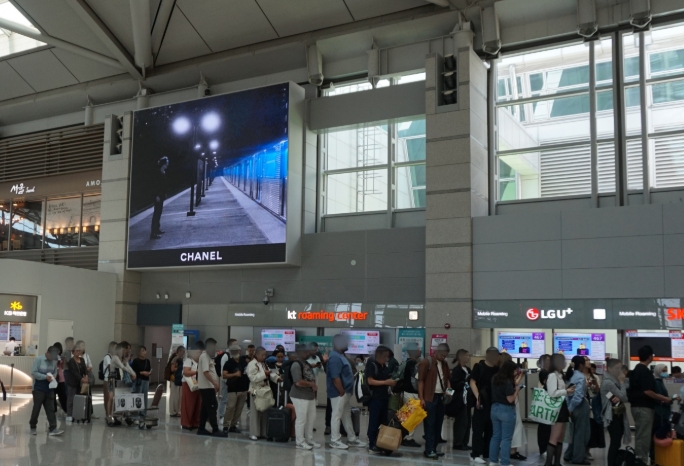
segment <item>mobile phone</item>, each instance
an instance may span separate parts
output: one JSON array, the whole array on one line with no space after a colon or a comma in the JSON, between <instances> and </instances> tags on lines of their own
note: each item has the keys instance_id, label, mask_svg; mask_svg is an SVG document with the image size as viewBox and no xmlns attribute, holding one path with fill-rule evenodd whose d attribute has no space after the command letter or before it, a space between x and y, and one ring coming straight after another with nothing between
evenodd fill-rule
<instances>
[{"instance_id":1,"label":"mobile phone","mask_svg":"<svg viewBox=\"0 0 684 466\"><path fill-rule=\"evenodd\" d=\"M575 385L576 384L572 383L570 384L565 388L568 389L574 387Z\"/></svg>"},{"instance_id":2,"label":"mobile phone","mask_svg":"<svg viewBox=\"0 0 684 466\"><path fill-rule=\"evenodd\" d=\"M525 384L521 384L517 387L520 389L521 389L521 390L526 388L526 385Z\"/></svg>"},{"instance_id":3,"label":"mobile phone","mask_svg":"<svg viewBox=\"0 0 684 466\"><path fill-rule=\"evenodd\" d=\"M450 396L453 396L454 392L455 391L451 388L447 388L449 389L446 389L446 394Z\"/></svg>"}]
</instances>

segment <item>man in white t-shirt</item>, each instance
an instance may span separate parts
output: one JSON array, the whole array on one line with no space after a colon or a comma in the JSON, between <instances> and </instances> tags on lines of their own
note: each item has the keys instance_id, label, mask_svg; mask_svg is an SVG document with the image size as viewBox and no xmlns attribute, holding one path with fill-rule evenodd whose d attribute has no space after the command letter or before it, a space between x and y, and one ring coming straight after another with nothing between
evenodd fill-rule
<instances>
[{"instance_id":1,"label":"man in white t-shirt","mask_svg":"<svg viewBox=\"0 0 684 466\"><path fill-rule=\"evenodd\" d=\"M217 413L218 404L216 395L220 388L216 371L214 359L216 351L216 340L209 338L205 341L205 349L200 356L198 362L198 383L201 399L200 423L197 435L209 435L217 437L226 437L229 435L221 431L218 426ZM207 421L211 424L212 432L209 432L206 428Z\"/></svg>"},{"instance_id":2,"label":"man in white t-shirt","mask_svg":"<svg viewBox=\"0 0 684 466\"><path fill-rule=\"evenodd\" d=\"M10 337L10 338L9 342L5 345L4 351L4 355L9 356L13 356L16 348L19 344L16 341L15 337Z\"/></svg>"}]
</instances>

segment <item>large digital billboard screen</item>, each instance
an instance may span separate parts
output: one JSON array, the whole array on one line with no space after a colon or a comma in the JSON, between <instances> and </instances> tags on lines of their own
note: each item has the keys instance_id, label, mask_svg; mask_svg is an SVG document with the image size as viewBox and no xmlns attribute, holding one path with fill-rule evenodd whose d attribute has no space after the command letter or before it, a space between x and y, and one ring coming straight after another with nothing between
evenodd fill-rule
<instances>
[{"instance_id":1,"label":"large digital billboard screen","mask_svg":"<svg viewBox=\"0 0 684 466\"><path fill-rule=\"evenodd\" d=\"M286 83L160 107L136 111L133 117L128 248L128 268L173 267L285 262L288 213L287 204L288 182L290 85Z\"/></svg>"}]
</instances>

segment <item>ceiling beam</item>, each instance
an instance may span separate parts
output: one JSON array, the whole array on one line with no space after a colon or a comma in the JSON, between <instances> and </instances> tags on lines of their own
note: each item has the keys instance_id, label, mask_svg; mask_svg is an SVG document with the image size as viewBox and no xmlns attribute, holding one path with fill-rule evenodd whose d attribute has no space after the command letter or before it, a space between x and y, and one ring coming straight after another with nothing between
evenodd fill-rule
<instances>
[{"instance_id":1,"label":"ceiling beam","mask_svg":"<svg viewBox=\"0 0 684 466\"><path fill-rule=\"evenodd\" d=\"M86 2L85 0L65 0L69 5L102 42L118 61L125 70L133 77L138 80L144 80L144 76L135 64L133 58L109 29Z\"/></svg>"},{"instance_id":2,"label":"ceiling beam","mask_svg":"<svg viewBox=\"0 0 684 466\"><path fill-rule=\"evenodd\" d=\"M100 54L57 38L42 34L34 29L15 22L0 18L0 27L13 32L73 53L81 56L104 64L117 69L124 69L118 61Z\"/></svg>"},{"instance_id":3,"label":"ceiling beam","mask_svg":"<svg viewBox=\"0 0 684 466\"><path fill-rule=\"evenodd\" d=\"M134 54L135 64L142 69L144 74L145 68L153 66L151 36L150 4L149 0L130 0L131 22L132 22L134 45Z\"/></svg>"},{"instance_id":4,"label":"ceiling beam","mask_svg":"<svg viewBox=\"0 0 684 466\"><path fill-rule=\"evenodd\" d=\"M156 58L160 50L162 42L172 15L177 0L161 0L161 1L152 31L152 52L156 61Z\"/></svg>"}]
</instances>

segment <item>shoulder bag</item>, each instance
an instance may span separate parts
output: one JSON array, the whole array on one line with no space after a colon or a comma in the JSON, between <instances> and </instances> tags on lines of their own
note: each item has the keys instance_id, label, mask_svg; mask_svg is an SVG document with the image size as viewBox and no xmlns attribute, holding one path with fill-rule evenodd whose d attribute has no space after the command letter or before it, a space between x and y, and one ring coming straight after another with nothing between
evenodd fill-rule
<instances>
[{"instance_id":1,"label":"shoulder bag","mask_svg":"<svg viewBox=\"0 0 684 466\"><path fill-rule=\"evenodd\" d=\"M264 412L276 404L273 395L273 393L270 387L268 378L264 379L265 384L254 389L253 393L254 399L254 405L258 412ZM261 364L257 363L257 371L262 370Z\"/></svg>"},{"instance_id":2,"label":"shoulder bag","mask_svg":"<svg viewBox=\"0 0 684 466\"><path fill-rule=\"evenodd\" d=\"M199 389L198 382L195 377L191 376L183 376L183 380L187 385L191 392L197 391Z\"/></svg>"}]
</instances>

